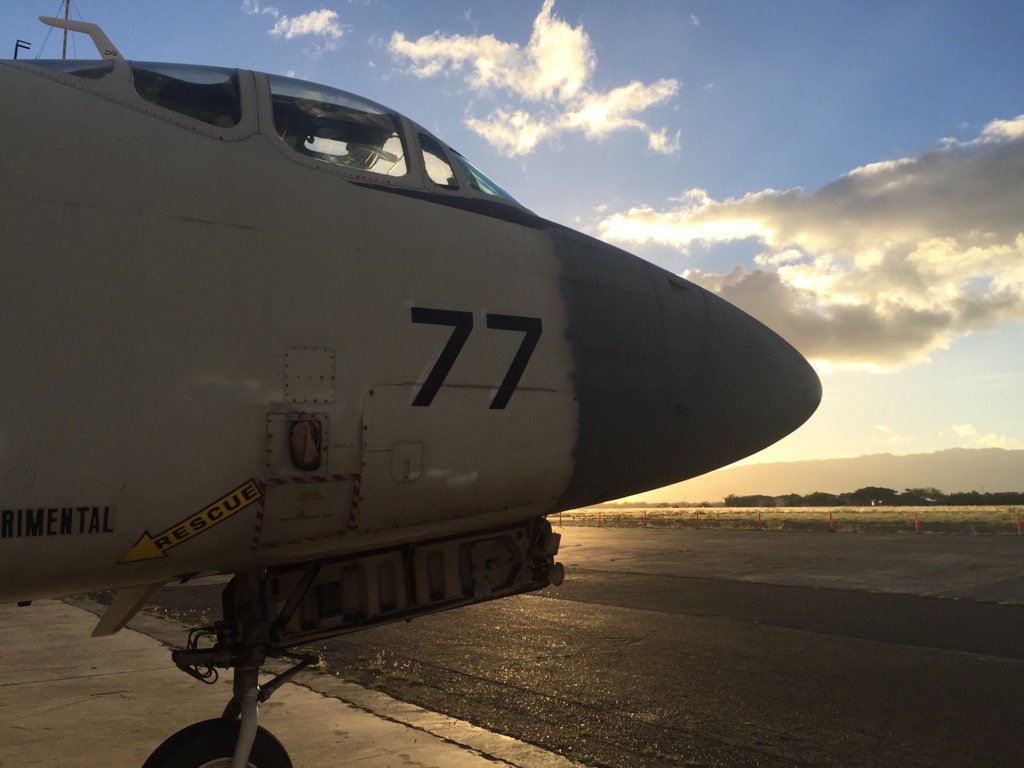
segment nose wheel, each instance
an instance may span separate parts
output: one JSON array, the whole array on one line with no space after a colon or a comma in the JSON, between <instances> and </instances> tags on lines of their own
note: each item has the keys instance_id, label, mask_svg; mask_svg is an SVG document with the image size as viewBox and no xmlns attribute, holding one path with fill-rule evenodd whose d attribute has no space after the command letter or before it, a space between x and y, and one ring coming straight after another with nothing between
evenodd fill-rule
<instances>
[{"instance_id":1,"label":"nose wheel","mask_svg":"<svg viewBox=\"0 0 1024 768\"><path fill-rule=\"evenodd\" d=\"M144 763L143 768L233 768L233 758L240 734L240 721L221 718L216 718L195 723L177 732L162 743ZM242 768L292 768L292 764L284 747L269 731L257 726L250 753L241 764Z\"/></svg>"}]
</instances>

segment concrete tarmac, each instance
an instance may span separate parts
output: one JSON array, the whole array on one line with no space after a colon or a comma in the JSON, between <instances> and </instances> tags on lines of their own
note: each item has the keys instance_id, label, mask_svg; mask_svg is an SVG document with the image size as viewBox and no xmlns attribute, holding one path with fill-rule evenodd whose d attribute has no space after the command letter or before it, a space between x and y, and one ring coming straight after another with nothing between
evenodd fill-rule
<instances>
[{"instance_id":1,"label":"concrete tarmac","mask_svg":"<svg viewBox=\"0 0 1024 768\"><path fill-rule=\"evenodd\" d=\"M475 723L479 739L498 731L551 760L562 754L587 765L629 768L819 766L925 768L950 765L995 768L1024 765L1024 542L1012 536L862 534L573 527L562 529L567 580L561 587L343 636L320 644L328 673L302 673L303 686L341 685L370 697L378 691L422 708L423 716ZM216 605L222 584L168 586L154 601L161 611L194 617ZM225 690L204 708L130 738L140 756L177 727L217 713L227 697ZM268 712L267 724L290 747L297 741L305 706ZM168 708L186 706L197 685L173 669L164 649L153 661L177 688ZM53 738L53 728L71 727L41 717L22 726L34 729L33 744ZM147 667L128 665L115 690L128 687L135 669L145 696L156 696L147 681ZM329 746L302 764L332 766ZM168 638L181 643L185 632L177 627ZM478 745L475 752L495 755L494 747ZM91 643L83 634L68 649Z\"/></svg>"},{"instance_id":2,"label":"concrete tarmac","mask_svg":"<svg viewBox=\"0 0 1024 768\"><path fill-rule=\"evenodd\" d=\"M909 534L891 533L827 533L823 523L821 532L647 528L554 527L564 535L559 557L569 568L708 579L957 598L990 602L1024 603L1024 538L1010 535Z\"/></svg>"},{"instance_id":3,"label":"concrete tarmac","mask_svg":"<svg viewBox=\"0 0 1024 768\"><path fill-rule=\"evenodd\" d=\"M384 627L322 644L329 666L350 678L564 753L587 764L614 766L879 766L899 768L946 766L1024 766L1024 543L1015 537L975 536L566 528L561 558L567 563L567 581L557 589L420 619L407 627Z\"/></svg>"},{"instance_id":4,"label":"concrete tarmac","mask_svg":"<svg viewBox=\"0 0 1024 768\"><path fill-rule=\"evenodd\" d=\"M230 675L207 686L184 675L172 665L167 647L149 635L128 628L110 638L90 639L96 615L62 601L39 601L27 608L0 605L0 766L39 766L69 768L138 768L163 739L192 722L219 716L231 695ZM295 768L337 766L441 768L494 768L499 765L526 768L572 768L572 762L542 750L321 674L316 689L287 683L260 709L261 721L288 749ZM144 617L135 625L156 635L182 637L182 628L164 620Z\"/></svg>"}]
</instances>

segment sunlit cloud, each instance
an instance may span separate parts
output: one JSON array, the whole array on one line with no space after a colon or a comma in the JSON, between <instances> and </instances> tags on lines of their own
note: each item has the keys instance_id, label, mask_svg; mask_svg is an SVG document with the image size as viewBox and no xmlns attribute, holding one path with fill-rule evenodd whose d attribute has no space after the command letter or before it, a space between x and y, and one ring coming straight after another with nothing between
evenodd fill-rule
<instances>
[{"instance_id":1,"label":"sunlit cloud","mask_svg":"<svg viewBox=\"0 0 1024 768\"><path fill-rule=\"evenodd\" d=\"M1018 439L994 433L989 433L975 440L974 445L978 447L999 448L1009 450L1024 448L1024 442Z\"/></svg>"},{"instance_id":2,"label":"sunlit cloud","mask_svg":"<svg viewBox=\"0 0 1024 768\"><path fill-rule=\"evenodd\" d=\"M304 37L314 38L313 44L305 51L311 58L316 58L326 52L336 48L339 40L344 36L344 30L339 20L337 12L329 9L318 9L302 15L291 17L284 14L275 6L262 4L257 0L243 0L240 10L249 15L267 15L274 19L276 23L269 29L269 34L289 40Z\"/></svg>"},{"instance_id":3,"label":"sunlit cloud","mask_svg":"<svg viewBox=\"0 0 1024 768\"><path fill-rule=\"evenodd\" d=\"M810 358L833 367L890 370L928 360L931 354L966 334L1024 320L1024 114L1011 120L993 120L971 142L948 142L923 154L860 166L814 192L768 189L735 199L715 200L702 190L691 190L663 207L640 205L608 215L598 225L603 239L634 245L652 243L669 246L686 253L695 242L707 245L747 239L764 246L751 270L739 267L724 275L691 270L685 276L727 298L779 331Z\"/></svg>"},{"instance_id":4,"label":"sunlit cloud","mask_svg":"<svg viewBox=\"0 0 1024 768\"><path fill-rule=\"evenodd\" d=\"M666 128L654 129L637 116L651 107L665 103L678 93L679 83L674 79L664 79L648 84L637 81L603 92L590 87L597 60L592 44L583 27L574 27L554 15L554 0L546 0L534 21L532 34L525 47L487 35L445 35L438 31L411 41L400 32L393 33L388 47L393 55L407 64L407 71L420 78L458 74L473 91L513 99L482 118L469 117L466 124L506 156L529 154L543 139L569 131L577 131L595 141L622 130L638 130L647 136L649 150L669 155L680 150L680 134L669 135Z\"/></svg>"},{"instance_id":5,"label":"sunlit cloud","mask_svg":"<svg viewBox=\"0 0 1024 768\"><path fill-rule=\"evenodd\" d=\"M640 205L607 217L599 224L602 237L609 240L642 244L651 242L671 246L684 251L694 240L706 243L739 240L755 237L770 243L773 233L765 226L763 218L744 216L729 217L719 216L702 216L701 212L715 204L704 190L693 189L670 201L676 204L672 208L657 210L647 205Z\"/></svg>"},{"instance_id":6,"label":"sunlit cloud","mask_svg":"<svg viewBox=\"0 0 1024 768\"><path fill-rule=\"evenodd\" d=\"M950 427L958 437L965 439L976 438L965 444L969 447L986 448L1019 449L1024 447L1024 442L1015 438L1006 435L990 432L984 435L980 435L978 430L973 424L967 423L965 424L955 424Z\"/></svg>"},{"instance_id":7,"label":"sunlit cloud","mask_svg":"<svg viewBox=\"0 0 1024 768\"><path fill-rule=\"evenodd\" d=\"M985 126L978 140L983 142L1024 139L1024 115L1020 115L1015 118L1010 120L994 120Z\"/></svg>"},{"instance_id":8,"label":"sunlit cloud","mask_svg":"<svg viewBox=\"0 0 1024 768\"><path fill-rule=\"evenodd\" d=\"M542 119L538 119L525 110L516 110L513 114L497 108L487 119L467 118L466 122L469 127L484 137L500 152L508 156L530 153L542 139L552 133L553 126Z\"/></svg>"},{"instance_id":9,"label":"sunlit cloud","mask_svg":"<svg viewBox=\"0 0 1024 768\"><path fill-rule=\"evenodd\" d=\"M675 134L669 135L667 128L663 128L657 131L648 131L648 147L653 151L663 154L673 154L679 151L681 144L681 131L677 130Z\"/></svg>"},{"instance_id":10,"label":"sunlit cloud","mask_svg":"<svg viewBox=\"0 0 1024 768\"><path fill-rule=\"evenodd\" d=\"M338 22L338 13L328 9L319 9L297 17L280 16L270 32L273 35L280 35L289 40L296 37L309 36L317 36L333 40L339 40L343 35L343 31Z\"/></svg>"}]
</instances>

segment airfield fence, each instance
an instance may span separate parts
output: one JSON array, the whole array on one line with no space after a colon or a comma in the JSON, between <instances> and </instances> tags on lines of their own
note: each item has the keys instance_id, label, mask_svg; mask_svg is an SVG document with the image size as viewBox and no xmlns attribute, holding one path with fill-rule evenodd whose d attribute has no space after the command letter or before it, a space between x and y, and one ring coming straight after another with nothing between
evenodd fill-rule
<instances>
[{"instance_id":1,"label":"airfield fence","mask_svg":"<svg viewBox=\"0 0 1024 768\"><path fill-rule=\"evenodd\" d=\"M763 530L767 531L810 530L845 533L864 532L976 534L989 535L1021 535L1024 522L1024 508L1000 506L798 507L681 507L611 505L567 511L549 516L553 526L680 528L723 530Z\"/></svg>"}]
</instances>

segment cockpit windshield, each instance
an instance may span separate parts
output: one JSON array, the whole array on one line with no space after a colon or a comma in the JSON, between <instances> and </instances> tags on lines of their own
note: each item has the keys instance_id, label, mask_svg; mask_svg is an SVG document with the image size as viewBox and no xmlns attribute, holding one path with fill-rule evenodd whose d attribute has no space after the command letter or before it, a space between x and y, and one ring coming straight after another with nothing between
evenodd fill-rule
<instances>
[{"instance_id":1,"label":"cockpit windshield","mask_svg":"<svg viewBox=\"0 0 1024 768\"><path fill-rule=\"evenodd\" d=\"M276 132L287 145L300 154L325 162L359 171L396 177L407 176L408 168L400 120L397 114L378 104L344 91L291 78L268 75ZM519 205L517 201L463 156L422 132L417 136L427 177L435 186L458 191L459 185L445 156L460 169L469 187L478 192ZM416 149L414 136L406 139Z\"/></svg>"},{"instance_id":2,"label":"cockpit windshield","mask_svg":"<svg viewBox=\"0 0 1024 768\"><path fill-rule=\"evenodd\" d=\"M365 172L394 176L403 176L408 172L404 149L396 119L379 105L346 92L294 79L277 76L268 76L272 98L275 127L282 140L299 153L319 160Z\"/></svg>"},{"instance_id":3,"label":"cockpit windshield","mask_svg":"<svg viewBox=\"0 0 1024 768\"><path fill-rule=\"evenodd\" d=\"M144 99L159 106L220 128L229 128L238 124L241 118L240 88L236 70L202 66L135 62L132 66L132 74L135 90Z\"/></svg>"},{"instance_id":4,"label":"cockpit windshield","mask_svg":"<svg viewBox=\"0 0 1024 768\"><path fill-rule=\"evenodd\" d=\"M498 197L514 203L519 204L512 196L492 181L481 171L463 156L455 150L451 150L452 157L460 166L468 178L471 187L483 193Z\"/></svg>"}]
</instances>

